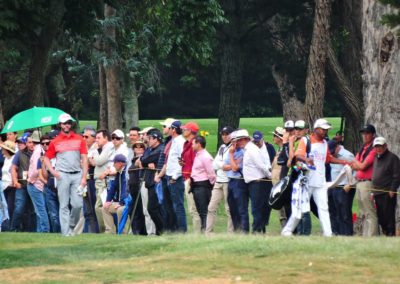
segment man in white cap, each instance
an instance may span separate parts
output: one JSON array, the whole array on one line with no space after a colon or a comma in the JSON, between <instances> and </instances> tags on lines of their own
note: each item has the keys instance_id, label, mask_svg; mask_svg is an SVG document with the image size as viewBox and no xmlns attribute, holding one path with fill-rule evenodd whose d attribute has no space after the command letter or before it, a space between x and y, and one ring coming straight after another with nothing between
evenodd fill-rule
<instances>
[{"instance_id":1,"label":"man in white cap","mask_svg":"<svg viewBox=\"0 0 400 284\"><path fill-rule=\"evenodd\" d=\"M388 236L394 236L396 230L395 223L396 194L400 185L400 161L398 156L388 150L388 146L384 137L376 137L373 144L376 151L375 162L374 160L372 175L372 181L373 189L378 189L373 192L377 210L378 222L381 227L384 234Z\"/></svg>"},{"instance_id":2,"label":"man in white cap","mask_svg":"<svg viewBox=\"0 0 400 284\"><path fill-rule=\"evenodd\" d=\"M310 146L308 150L306 138L302 138L295 153L296 160L315 167L315 170L311 170L308 177L308 193L309 197L313 196L318 209L318 213L324 236L332 236L331 226L328 207L328 201L325 171L325 163L336 163L345 164L348 162L336 158L331 155L328 148L328 143L324 139L326 136L329 129L332 128L328 121L324 119L317 119L314 124L314 132L310 136ZM286 225L282 231L282 235L286 236L290 236L302 218L298 218L298 214L294 215L293 205L292 207L292 213Z\"/></svg>"},{"instance_id":3,"label":"man in white cap","mask_svg":"<svg viewBox=\"0 0 400 284\"><path fill-rule=\"evenodd\" d=\"M58 193L60 205L60 215L61 233L65 236L69 236L73 235L72 231L79 219L81 210L83 205L83 201L82 196L79 196L77 190L79 186L85 187L87 183L87 174L88 166L87 153L88 153L85 141L81 136L71 131L72 123L72 117L65 113L60 115L58 121L62 132L56 138L52 140L50 144L44 160L46 166L58 181ZM50 159L57 157L55 170L52 165ZM68 207L71 206L71 211Z\"/></svg>"},{"instance_id":4,"label":"man in white cap","mask_svg":"<svg viewBox=\"0 0 400 284\"><path fill-rule=\"evenodd\" d=\"M243 149L243 176L245 181L248 186L248 191L251 202L251 211L253 216L252 233L264 233L267 222L268 214L268 208L269 206L268 201L271 188L267 184L267 179L271 179L271 174L266 161L262 156L260 148L253 143L250 143L251 139L246 129L236 130L236 137L235 139L238 147Z\"/></svg>"}]
</instances>

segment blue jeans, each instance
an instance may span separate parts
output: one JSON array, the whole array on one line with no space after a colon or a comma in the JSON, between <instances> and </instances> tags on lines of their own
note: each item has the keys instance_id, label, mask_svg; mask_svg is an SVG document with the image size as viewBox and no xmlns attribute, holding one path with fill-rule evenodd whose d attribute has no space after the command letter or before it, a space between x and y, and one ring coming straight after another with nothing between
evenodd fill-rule
<instances>
[{"instance_id":1,"label":"blue jeans","mask_svg":"<svg viewBox=\"0 0 400 284\"><path fill-rule=\"evenodd\" d=\"M51 226L51 232L54 233L59 233L61 232L59 216L59 206L58 197L56 191L53 191L45 185L44 188L44 194L48 212L49 217Z\"/></svg>"},{"instance_id":2,"label":"blue jeans","mask_svg":"<svg viewBox=\"0 0 400 284\"><path fill-rule=\"evenodd\" d=\"M235 230L239 229L243 232L248 233L249 231L249 221L248 208L249 196L247 184L241 179L231 179L228 184L228 202L231 214L232 220Z\"/></svg>"},{"instance_id":3,"label":"blue jeans","mask_svg":"<svg viewBox=\"0 0 400 284\"><path fill-rule=\"evenodd\" d=\"M21 189L16 189L15 196L14 210L12 219L10 231L19 231L36 232L36 220L35 215L30 198L26 189L27 188L19 188ZM27 212L26 219L23 217L26 210Z\"/></svg>"},{"instance_id":4,"label":"blue jeans","mask_svg":"<svg viewBox=\"0 0 400 284\"><path fill-rule=\"evenodd\" d=\"M310 212L307 212L303 213L302 217L300 220L300 221L297 226L297 231L298 235L307 235L307 236L311 234L312 226L311 217Z\"/></svg>"},{"instance_id":5,"label":"blue jeans","mask_svg":"<svg viewBox=\"0 0 400 284\"><path fill-rule=\"evenodd\" d=\"M167 183L170 195L173 208L174 211L177 219L177 223L178 231L182 232L186 232L187 230L187 222L185 209L184 204L184 193L185 189L183 179L182 177L179 177L176 181L171 183L171 179L169 177Z\"/></svg>"},{"instance_id":6,"label":"blue jeans","mask_svg":"<svg viewBox=\"0 0 400 284\"><path fill-rule=\"evenodd\" d=\"M268 186L265 181L253 181L248 184L248 189L251 202L251 211L253 216L252 233L261 233L265 232L265 228L267 220L268 210L269 204L268 206L269 191L272 189Z\"/></svg>"},{"instance_id":7,"label":"blue jeans","mask_svg":"<svg viewBox=\"0 0 400 284\"><path fill-rule=\"evenodd\" d=\"M176 216L171 199L171 196L169 191L168 182L168 178L165 176L162 177L163 195L163 206L165 213L164 218L165 226L165 230L173 232L177 231L177 220Z\"/></svg>"},{"instance_id":8,"label":"blue jeans","mask_svg":"<svg viewBox=\"0 0 400 284\"><path fill-rule=\"evenodd\" d=\"M50 232L50 225L47 213L46 206L45 198L43 192L38 189L32 184L28 184L27 188L29 195L30 196L35 210L37 221L37 226L36 231L40 233L45 232Z\"/></svg>"}]
</instances>

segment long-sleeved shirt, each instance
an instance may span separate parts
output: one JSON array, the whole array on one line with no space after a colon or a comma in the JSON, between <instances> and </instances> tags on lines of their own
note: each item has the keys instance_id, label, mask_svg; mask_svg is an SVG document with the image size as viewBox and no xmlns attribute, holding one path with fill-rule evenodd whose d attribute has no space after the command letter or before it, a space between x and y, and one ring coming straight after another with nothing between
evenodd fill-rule
<instances>
[{"instance_id":1,"label":"long-sleeved shirt","mask_svg":"<svg viewBox=\"0 0 400 284\"><path fill-rule=\"evenodd\" d=\"M179 160L177 159L182 156L181 155L183 150L183 146L185 141L183 137L180 135L172 139L172 141L167 160L166 169L166 175L171 177L173 180L177 180L178 178L182 176L182 168L179 164Z\"/></svg>"},{"instance_id":2,"label":"long-sleeved shirt","mask_svg":"<svg viewBox=\"0 0 400 284\"><path fill-rule=\"evenodd\" d=\"M272 166L271 164L271 161L267 147L265 143L264 142L261 148L260 148L262 155L262 156L265 160L266 165L267 163L267 167L270 171Z\"/></svg>"},{"instance_id":3,"label":"long-sleeved shirt","mask_svg":"<svg viewBox=\"0 0 400 284\"><path fill-rule=\"evenodd\" d=\"M216 176L212 165L213 161L213 160L212 156L208 153L206 149L202 149L196 153L192 169L191 178L196 182L204 181L209 180L210 184L214 184L216 180Z\"/></svg>"},{"instance_id":4,"label":"long-sleeved shirt","mask_svg":"<svg viewBox=\"0 0 400 284\"><path fill-rule=\"evenodd\" d=\"M39 178L39 173L37 167L38 160L39 160L41 156L44 152L40 144L39 144L35 146L35 147L31 157L28 172L28 182L29 184L33 184L38 190L43 191L44 185L44 184Z\"/></svg>"},{"instance_id":5,"label":"long-sleeved shirt","mask_svg":"<svg viewBox=\"0 0 400 284\"><path fill-rule=\"evenodd\" d=\"M184 163L184 165L182 168L182 172L184 180L186 180L190 178L194 160L196 155L192 147L193 142L194 138L190 140L185 141L182 152L181 157Z\"/></svg>"},{"instance_id":6,"label":"long-sleeved shirt","mask_svg":"<svg viewBox=\"0 0 400 284\"><path fill-rule=\"evenodd\" d=\"M157 165L157 169L161 170L165 164L166 156L165 150L167 145L171 140L172 138L173 137L169 136L164 139L164 143L161 146L161 151L159 159Z\"/></svg>"},{"instance_id":7,"label":"long-sleeved shirt","mask_svg":"<svg viewBox=\"0 0 400 284\"><path fill-rule=\"evenodd\" d=\"M123 169L122 171L116 173L115 180L111 183L110 184L110 188L107 193L106 201L108 202L112 201L117 202L121 205L125 205L125 199L127 196L126 186L127 186L125 177L126 173Z\"/></svg>"},{"instance_id":8,"label":"long-sleeved shirt","mask_svg":"<svg viewBox=\"0 0 400 284\"><path fill-rule=\"evenodd\" d=\"M106 171L108 166L112 166L112 156L114 152L114 146L111 142L107 142L101 149L101 153L97 150L92 153L93 157L96 167L95 165L94 175L94 179L98 179L102 173Z\"/></svg>"},{"instance_id":9,"label":"long-sleeved shirt","mask_svg":"<svg viewBox=\"0 0 400 284\"><path fill-rule=\"evenodd\" d=\"M159 159L160 154L161 152L162 146L161 144L156 147L152 148L150 146L147 150L149 151L146 154L141 157L141 162L143 167L147 168L149 164L154 163L152 164L156 164ZM155 185L154 179L155 173L157 171L150 169L146 169L145 171L144 169L144 174L145 188L149 188Z\"/></svg>"},{"instance_id":10,"label":"long-sleeved shirt","mask_svg":"<svg viewBox=\"0 0 400 284\"><path fill-rule=\"evenodd\" d=\"M394 154L387 149L382 155L376 155L375 160L373 164L372 179L372 184L374 189L389 190L395 193L400 184L400 161L397 155ZM380 195L386 193L379 191L373 191L373 195Z\"/></svg>"},{"instance_id":11,"label":"long-sleeved shirt","mask_svg":"<svg viewBox=\"0 0 400 284\"><path fill-rule=\"evenodd\" d=\"M224 144L221 145L214 159L213 163L213 167L216 172L216 182L220 183L224 183L229 182L229 179L226 172L222 170L222 168L224 164L224 160L226 156L229 156L229 150L231 146L230 142L228 145Z\"/></svg>"},{"instance_id":12,"label":"long-sleeved shirt","mask_svg":"<svg viewBox=\"0 0 400 284\"><path fill-rule=\"evenodd\" d=\"M256 180L266 178L270 178L271 174L269 170L265 160L262 156L261 151L254 143L248 142L244 148L243 153L243 176L246 183L249 183Z\"/></svg>"},{"instance_id":13,"label":"long-sleeved shirt","mask_svg":"<svg viewBox=\"0 0 400 284\"><path fill-rule=\"evenodd\" d=\"M235 160L239 170L235 172L232 170L226 171L227 177L230 178L239 178L243 177L243 149L239 148L238 148L234 151L233 156L234 160ZM227 152L224 159L224 165L230 165L230 154L231 153Z\"/></svg>"}]
</instances>

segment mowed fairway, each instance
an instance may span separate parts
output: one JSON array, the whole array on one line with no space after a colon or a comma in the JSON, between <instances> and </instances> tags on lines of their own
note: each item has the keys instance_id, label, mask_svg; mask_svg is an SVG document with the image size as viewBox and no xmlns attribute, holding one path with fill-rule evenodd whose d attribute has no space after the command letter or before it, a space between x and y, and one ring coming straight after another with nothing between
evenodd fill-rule
<instances>
[{"instance_id":1,"label":"mowed fairway","mask_svg":"<svg viewBox=\"0 0 400 284\"><path fill-rule=\"evenodd\" d=\"M188 215L188 234L165 234L160 237L150 237L85 234L73 237L63 237L57 234L0 233L0 283L19 283L23 282L36 283L125 283L130 282L153 283L300 283L398 283L400 272L399 258L400 252L400 242L398 238L377 237L373 238L347 237L339 237L325 238L321 236L321 230L318 220L313 216L312 237L279 237L280 227L277 212L273 209L266 235L226 235L226 216L222 203L218 212L215 234L211 236L197 235L192 233L190 217ZM241 118L241 127L248 129L250 133L260 129L266 136L268 141L272 141L270 133L277 126L282 126L282 118ZM196 119L201 130L209 132L207 149L214 155L216 151L217 135L217 119ZM328 118L335 128L329 134L334 135L339 129L339 118ZM152 126L162 127L157 121L140 121L140 127ZM355 201L352 212L357 213L358 209ZM81 121L81 126L89 122Z\"/></svg>"}]
</instances>

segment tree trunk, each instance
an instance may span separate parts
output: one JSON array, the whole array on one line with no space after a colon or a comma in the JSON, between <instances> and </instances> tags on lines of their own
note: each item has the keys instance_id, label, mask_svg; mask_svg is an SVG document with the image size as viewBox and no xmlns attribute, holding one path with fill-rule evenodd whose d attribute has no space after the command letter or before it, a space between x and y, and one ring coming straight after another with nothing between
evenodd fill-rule
<instances>
[{"instance_id":1,"label":"tree trunk","mask_svg":"<svg viewBox=\"0 0 400 284\"><path fill-rule=\"evenodd\" d=\"M121 105L120 90L119 69L119 65L117 60L114 55L116 51L115 47L116 45L116 25L108 19L114 19L116 16L116 9L106 4L105 5L105 21L109 20L108 21L104 28L105 42L105 50L107 57L107 62L106 66L104 66L106 78L107 99L107 103L108 109L107 108L108 118L108 127L111 132L122 127L122 116Z\"/></svg>"},{"instance_id":2,"label":"tree trunk","mask_svg":"<svg viewBox=\"0 0 400 284\"><path fill-rule=\"evenodd\" d=\"M240 36L242 33L243 25L242 12L243 10L241 1L227 0L221 2L226 16L230 23L224 25L222 29L223 39L221 43L222 48L221 67L220 96L220 101L218 119L218 132L224 127L229 125L234 128L239 127L240 117L240 110L243 87L243 55L242 44L240 40ZM221 137L218 135L218 147L222 142Z\"/></svg>"},{"instance_id":3,"label":"tree trunk","mask_svg":"<svg viewBox=\"0 0 400 284\"><path fill-rule=\"evenodd\" d=\"M125 130L130 130L128 129L134 126L138 126L139 120L139 110L138 99L141 94L142 88L137 89L134 78L131 77L129 72L121 72L123 80L123 114L125 125Z\"/></svg>"},{"instance_id":4,"label":"tree trunk","mask_svg":"<svg viewBox=\"0 0 400 284\"><path fill-rule=\"evenodd\" d=\"M99 116L97 129L108 129L108 119L107 108L108 110L107 103L107 97L106 80L105 71L103 66L102 63L98 63L99 69L99 91L100 95L99 104Z\"/></svg>"},{"instance_id":5,"label":"tree trunk","mask_svg":"<svg viewBox=\"0 0 400 284\"><path fill-rule=\"evenodd\" d=\"M283 112L283 120L285 121L290 119L295 121L300 119L304 119L304 104L299 101L295 92L294 93L295 86L288 80L288 75L283 72L276 67L276 65L272 65L271 69L273 77L278 87L281 99Z\"/></svg>"},{"instance_id":6,"label":"tree trunk","mask_svg":"<svg viewBox=\"0 0 400 284\"><path fill-rule=\"evenodd\" d=\"M329 34L329 26L331 14L331 0L316 0L315 10L313 31L307 70L306 87L305 114L305 119L312 127L314 120L323 117L323 107L325 92L325 71L327 48L327 41Z\"/></svg>"},{"instance_id":7,"label":"tree trunk","mask_svg":"<svg viewBox=\"0 0 400 284\"><path fill-rule=\"evenodd\" d=\"M65 11L64 0L51 0L49 7L49 16L47 22L41 31L37 44L33 46L32 59L29 76L29 86L28 90L29 94L29 106L44 106L44 94L46 91L45 82L46 70L51 47L55 38L63 16Z\"/></svg>"},{"instance_id":8,"label":"tree trunk","mask_svg":"<svg viewBox=\"0 0 400 284\"><path fill-rule=\"evenodd\" d=\"M400 40L390 28L380 24L381 15L394 12L389 6L384 6L376 0L364 0L363 5L362 28L362 58L361 63L363 70L363 89L365 108L365 122L374 124L377 130L378 134L386 138L389 149L398 155L400 154L400 127L398 127L400 119L400 74L399 70L400 62Z\"/></svg>"},{"instance_id":9,"label":"tree trunk","mask_svg":"<svg viewBox=\"0 0 400 284\"><path fill-rule=\"evenodd\" d=\"M4 72L0 71L0 128L1 130L4 126L4 122L3 109L2 105L3 91L2 86L3 88L3 73Z\"/></svg>"}]
</instances>

